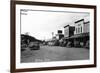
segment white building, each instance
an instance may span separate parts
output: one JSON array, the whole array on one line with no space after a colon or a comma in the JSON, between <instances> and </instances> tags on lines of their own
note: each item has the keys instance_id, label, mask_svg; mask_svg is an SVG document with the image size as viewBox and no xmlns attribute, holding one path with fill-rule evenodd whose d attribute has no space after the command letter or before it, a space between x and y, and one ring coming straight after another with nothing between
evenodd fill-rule
<instances>
[{"instance_id":1,"label":"white building","mask_svg":"<svg viewBox=\"0 0 100 73\"><path fill-rule=\"evenodd\" d=\"M70 37L74 39L74 45L77 46L84 46L89 47L89 39L90 35L89 37L90 27L90 21L85 19L81 19L75 22L75 27L74 36Z\"/></svg>"},{"instance_id":2,"label":"white building","mask_svg":"<svg viewBox=\"0 0 100 73\"><path fill-rule=\"evenodd\" d=\"M81 19L75 22L75 29L74 34L89 33L90 31L90 22L89 17L85 17L84 19Z\"/></svg>"}]
</instances>

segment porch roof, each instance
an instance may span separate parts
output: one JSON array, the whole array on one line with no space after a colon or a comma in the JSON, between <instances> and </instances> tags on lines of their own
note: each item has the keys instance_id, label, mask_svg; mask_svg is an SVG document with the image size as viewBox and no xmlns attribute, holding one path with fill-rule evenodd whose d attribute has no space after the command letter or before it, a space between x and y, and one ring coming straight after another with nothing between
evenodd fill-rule
<instances>
[{"instance_id":1,"label":"porch roof","mask_svg":"<svg viewBox=\"0 0 100 73\"><path fill-rule=\"evenodd\" d=\"M76 38L80 38L84 37L89 36L89 33L80 33L82 34L77 34L70 37L68 38L71 39Z\"/></svg>"}]
</instances>

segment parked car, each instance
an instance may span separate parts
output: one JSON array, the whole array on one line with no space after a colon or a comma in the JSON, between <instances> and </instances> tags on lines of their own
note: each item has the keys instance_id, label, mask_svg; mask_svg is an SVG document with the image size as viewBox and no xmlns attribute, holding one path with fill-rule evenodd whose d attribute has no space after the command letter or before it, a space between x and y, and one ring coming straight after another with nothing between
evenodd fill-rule
<instances>
[{"instance_id":1,"label":"parked car","mask_svg":"<svg viewBox=\"0 0 100 73\"><path fill-rule=\"evenodd\" d=\"M31 43L27 46L32 50L39 50L40 48L39 42L35 41L33 42L29 42Z\"/></svg>"}]
</instances>

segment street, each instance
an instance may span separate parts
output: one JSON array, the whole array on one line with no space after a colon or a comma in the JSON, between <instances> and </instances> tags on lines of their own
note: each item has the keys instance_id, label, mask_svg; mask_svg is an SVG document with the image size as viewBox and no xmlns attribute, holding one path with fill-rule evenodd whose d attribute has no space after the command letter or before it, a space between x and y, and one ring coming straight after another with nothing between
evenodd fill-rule
<instances>
[{"instance_id":1,"label":"street","mask_svg":"<svg viewBox=\"0 0 100 73\"><path fill-rule=\"evenodd\" d=\"M57 61L61 61L76 60L84 60L89 59L89 49L83 48L71 48L56 46L40 46L40 50L31 50L28 48L26 48L28 49L22 52L21 53L21 62L23 63L27 63L30 62L28 63L33 62L46 62Z\"/></svg>"}]
</instances>

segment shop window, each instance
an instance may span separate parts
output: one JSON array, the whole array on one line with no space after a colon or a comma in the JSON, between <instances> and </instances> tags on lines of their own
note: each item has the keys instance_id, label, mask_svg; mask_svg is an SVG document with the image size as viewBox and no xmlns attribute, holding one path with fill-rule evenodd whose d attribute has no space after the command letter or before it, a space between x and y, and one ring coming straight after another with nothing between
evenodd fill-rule
<instances>
[{"instance_id":1,"label":"shop window","mask_svg":"<svg viewBox=\"0 0 100 73\"><path fill-rule=\"evenodd\" d=\"M80 33L80 28L78 28L78 33Z\"/></svg>"}]
</instances>

